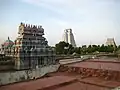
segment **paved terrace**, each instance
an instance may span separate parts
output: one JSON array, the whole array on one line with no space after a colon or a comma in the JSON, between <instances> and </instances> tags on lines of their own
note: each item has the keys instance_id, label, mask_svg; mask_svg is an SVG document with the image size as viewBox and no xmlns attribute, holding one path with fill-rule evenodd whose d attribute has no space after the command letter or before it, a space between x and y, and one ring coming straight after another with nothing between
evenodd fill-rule
<instances>
[{"instance_id":1,"label":"paved terrace","mask_svg":"<svg viewBox=\"0 0 120 90\"><path fill-rule=\"evenodd\" d=\"M120 71L120 62L114 62L116 61L112 62L114 61L108 61L102 60L98 61L98 59L95 60L94 58L94 60L90 60L78 63L70 64L66 66L73 67L78 67L87 68L100 69L109 70L116 71Z\"/></svg>"},{"instance_id":2,"label":"paved terrace","mask_svg":"<svg viewBox=\"0 0 120 90\"><path fill-rule=\"evenodd\" d=\"M75 82L76 80L77 79L66 76L55 76L53 77L52 77L41 79L36 80L27 82L18 83L5 86L0 87L0 90L50 90L51 88L60 87L58 86L63 84Z\"/></svg>"},{"instance_id":3,"label":"paved terrace","mask_svg":"<svg viewBox=\"0 0 120 90\"><path fill-rule=\"evenodd\" d=\"M93 60L78 62L80 61L71 64L69 63L65 63L63 70L61 70L61 67L57 72L53 73L50 73L44 77L44 78L27 82L25 82L17 83L5 86L1 86L0 89L1 90L110 90L115 88L119 86L120 86L120 81L117 81L117 79L104 79L104 77L108 76L109 74L108 70L109 71L113 71L110 74L114 74L114 71L119 73L116 74L119 74L120 70L120 63L118 62L114 62L107 60L103 60L91 59ZM103 74L103 78L100 77L101 73ZM103 72L100 71L103 70L105 71L104 75ZM69 60L66 62L72 61L74 60ZM99 75L93 75L97 73ZM81 70L80 72L81 68L83 68L82 71ZM113 77L114 76L110 77L113 78ZM86 77L81 77L84 76ZM62 62L64 62L63 60ZM116 75L115 77L117 77Z\"/></svg>"},{"instance_id":4,"label":"paved terrace","mask_svg":"<svg viewBox=\"0 0 120 90\"><path fill-rule=\"evenodd\" d=\"M48 77L41 79L35 80L33 81L25 82L14 84L9 85L0 87L0 90L110 90L114 87L103 86L101 85L97 85L93 83L88 83L86 78L86 80L82 80L82 81L74 77L73 79L73 77L65 76L53 76L51 77L50 77L46 78ZM115 88L117 85L114 85ZM89 80L90 80L89 82L92 80L88 79Z\"/></svg>"}]
</instances>

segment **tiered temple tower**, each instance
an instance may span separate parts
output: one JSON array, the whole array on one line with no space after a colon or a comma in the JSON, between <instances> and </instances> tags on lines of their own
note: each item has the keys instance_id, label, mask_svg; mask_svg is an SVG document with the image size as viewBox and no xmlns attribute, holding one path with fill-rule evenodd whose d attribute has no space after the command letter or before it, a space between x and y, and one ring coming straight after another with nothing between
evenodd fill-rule
<instances>
[{"instance_id":1,"label":"tiered temple tower","mask_svg":"<svg viewBox=\"0 0 120 90\"><path fill-rule=\"evenodd\" d=\"M44 33L44 29L41 27L43 26L29 25L21 23L19 27L19 32L17 33L20 35L16 38L14 46L15 51L13 52L15 52L14 56L15 60L15 67L18 69L23 69L38 68L42 66L54 64L56 64L55 58L55 54L53 49L52 48L48 46L48 43L45 37L43 37Z\"/></svg>"},{"instance_id":2,"label":"tiered temple tower","mask_svg":"<svg viewBox=\"0 0 120 90\"><path fill-rule=\"evenodd\" d=\"M111 45L116 46L116 44L114 38L107 38L106 45Z\"/></svg>"},{"instance_id":3,"label":"tiered temple tower","mask_svg":"<svg viewBox=\"0 0 120 90\"><path fill-rule=\"evenodd\" d=\"M63 40L63 41L70 44L74 47L76 47L76 42L75 44L74 36L72 32L72 29L67 29L64 31Z\"/></svg>"},{"instance_id":4,"label":"tiered temple tower","mask_svg":"<svg viewBox=\"0 0 120 90\"><path fill-rule=\"evenodd\" d=\"M63 39L63 41L68 43L68 31L66 30L64 30Z\"/></svg>"},{"instance_id":5,"label":"tiered temple tower","mask_svg":"<svg viewBox=\"0 0 120 90\"><path fill-rule=\"evenodd\" d=\"M107 38L106 44L107 46L111 46L111 44L114 48L114 52L116 50L116 46L117 46L115 42L114 38Z\"/></svg>"}]
</instances>

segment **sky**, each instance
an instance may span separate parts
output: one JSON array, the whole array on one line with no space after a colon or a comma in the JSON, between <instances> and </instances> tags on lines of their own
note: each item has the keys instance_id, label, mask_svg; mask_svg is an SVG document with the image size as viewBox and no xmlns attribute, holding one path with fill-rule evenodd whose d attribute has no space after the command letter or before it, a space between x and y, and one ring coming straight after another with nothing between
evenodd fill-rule
<instances>
[{"instance_id":1,"label":"sky","mask_svg":"<svg viewBox=\"0 0 120 90\"><path fill-rule=\"evenodd\" d=\"M49 43L49 45L54 45L59 42L62 38L65 29L69 28L73 28L72 29L77 46L80 46L86 44L101 44L105 43L107 37L108 38L115 38L116 43L120 45L120 39L119 41L120 35L120 0L0 0L0 43L6 40L8 36L14 41L18 34L18 27L21 22L29 24L38 25L42 25L45 31L45 36L47 39Z\"/></svg>"}]
</instances>

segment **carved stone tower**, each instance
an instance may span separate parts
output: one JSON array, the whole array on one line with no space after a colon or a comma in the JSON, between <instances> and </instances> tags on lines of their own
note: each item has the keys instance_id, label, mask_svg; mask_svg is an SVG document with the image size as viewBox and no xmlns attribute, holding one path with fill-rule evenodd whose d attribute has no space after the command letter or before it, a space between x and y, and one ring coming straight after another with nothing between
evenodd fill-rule
<instances>
[{"instance_id":1,"label":"carved stone tower","mask_svg":"<svg viewBox=\"0 0 120 90\"><path fill-rule=\"evenodd\" d=\"M55 54L53 49L48 46L48 43L45 37L43 37L44 33L44 28L43 30L42 26L29 25L21 23L19 27L19 32L17 33L20 35L16 38L14 47L15 49L15 53L14 57L16 61L15 62L15 66L17 69L21 69L40 68L42 66L54 64L56 63L55 58Z\"/></svg>"}]
</instances>

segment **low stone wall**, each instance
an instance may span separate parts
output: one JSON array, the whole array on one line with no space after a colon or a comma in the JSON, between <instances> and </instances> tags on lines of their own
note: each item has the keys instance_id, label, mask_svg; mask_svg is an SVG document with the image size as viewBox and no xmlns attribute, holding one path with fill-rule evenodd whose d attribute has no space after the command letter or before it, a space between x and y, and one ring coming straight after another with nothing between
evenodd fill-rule
<instances>
[{"instance_id":1,"label":"low stone wall","mask_svg":"<svg viewBox=\"0 0 120 90\"><path fill-rule=\"evenodd\" d=\"M60 65L59 64L57 65L53 65L47 66L40 68L32 70L26 70L18 71L4 72L0 73L0 85L4 85L17 82L23 81L36 78L39 78L50 72L54 72L57 71Z\"/></svg>"}]
</instances>

